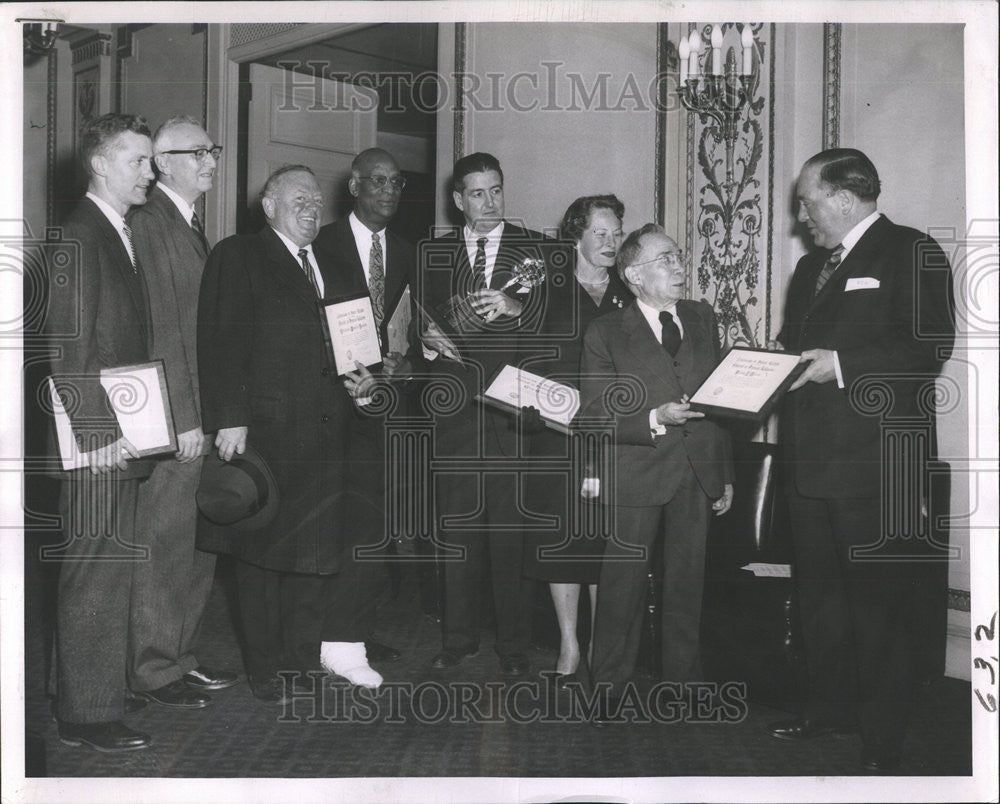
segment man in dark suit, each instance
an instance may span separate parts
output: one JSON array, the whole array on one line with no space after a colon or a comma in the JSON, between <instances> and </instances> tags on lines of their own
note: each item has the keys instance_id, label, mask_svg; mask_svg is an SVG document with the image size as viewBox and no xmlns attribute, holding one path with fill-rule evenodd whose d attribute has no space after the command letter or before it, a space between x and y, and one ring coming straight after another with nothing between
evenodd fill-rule
<instances>
[{"instance_id":1,"label":"man in dark suit","mask_svg":"<svg viewBox=\"0 0 1000 804\"><path fill-rule=\"evenodd\" d=\"M420 245L420 304L433 320L423 338L428 349L430 378L456 403L438 411L435 457L482 461L483 469L440 469L435 476L438 542L449 546L442 553L445 583L442 651L431 662L435 669L451 668L479 650L478 619L481 589L492 587L497 627L496 648L504 675L517 676L527 673L532 583L522 577L523 518L518 507L518 471L489 471L489 460L510 461L522 456L515 417L473 401L498 369L508 363L516 364L526 336L540 331L545 294L544 285L520 284L514 273L529 260L550 260L555 243L504 219L504 177L498 161L488 153L474 153L456 162L453 177L453 199L466 223L459 229ZM455 360L452 345L457 346L462 363ZM488 549L491 573L485 574Z\"/></svg>"},{"instance_id":2,"label":"man in dark suit","mask_svg":"<svg viewBox=\"0 0 1000 804\"><path fill-rule=\"evenodd\" d=\"M352 162L349 190L354 200L351 214L322 228L314 243L332 258L333 286L326 289L329 298L369 293L376 321L382 341L383 377L400 377L404 383L419 355L419 347L414 338L414 350L397 351L408 339L409 313L393 321L390 334L390 321L399 304L410 304L402 295L414 286L414 247L386 228L396 213L406 181L392 155L380 148L363 150ZM366 530L378 542L387 542L386 521L386 434L382 412L370 414L371 405L361 404L356 407L349 434L349 449L343 459L351 468L349 478L355 517L352 524L356 531ZM395 648L377 642L370 636L364 641L368 661L396 661L401 655ZM374 603L384 574L370 572L375 567L364 567L370 583L365 595ZM397 383L394 415L405 415L406 395ZM363 381L365 372L349 372L345 383L352 387ZM374 626L373 605L363 611L369 632ZM377 556L369 553L364 560L378 564Z\"/></svg>"},{"instance_id":3,"label":"man in dark suit","mask_svg":"<svg viewBox=\"0 0 1000 804\"><path fill-rule=\"evenodd\" d=\"M337 281L327 254L311 246L319 230L323 195L310 168L292 165L273 172L262 191L261 203L268 225L256 234L229 237L214 247L203 273L198 316L198 351L204 430L214 431L219 460L230 461L251 443L275 475L279 496L278 514L268 527L249 533L237 533L228 527L202 522L197 543L204 549L234 553L239 558L236 571L250 685L257 698L279 702L288 700L279 670L306 672L320 669L320 643L333 642L346 646L331 670L355 684L377 687L383 679L366 663L361 618L351 607L366 604L351 575L351 512L344 505L350 467L343 460L355 404L338 379L328 342L320 302Z\"/></svg>"},{"instance_id":4,"label":"man in dark suit","mask_svg":"<svg viewBox=\"0 0 1000 804\"><path fill-rule=\"evenodd\" d=\"M797 741L860 726L864 746L862 761L866 771L888 771L898 766L912 683L908 619L917 585L914 566L903 553L928 546L926 540L887 538L880 519L886 467L882 431L886 419L934 420L933 393L927 393L951 351L954 336L952 291L948 261L934 240L913 229L895 225L876 211L880 185L876 168L862 152L852 149L831 149L808 159L798 179L799 220L807 226L819 249L801 259L790 283L778 346L801 352L807 369L791 387L783 408L780 433L785 459L796 577L809 682L808 699L799 718L770 725L772 736ZM893 502L906 508L911 521L920 521L926 500L916 496ZM871 410L873 388L886 410ZM920 477L926 468L920 458L910 468Z\"/></svg>"},{"instance_id":5,"label":"man in dark suit","mask_svg":"<svg viewBox=\"0 0 1000 804\"><path fill-rule=\"evenodd\" d=\"M136 251L147 285L153 325L152 358L163 359L179 446L178 454L158 460L150 477L139 488L138 519L146 524L150 558L136 567L130 625L129 682L133 691L162 705L177 708L202 708L211 702L203 691L222 689L237 684L237 674L200 665L194 654L194 644L214 579L215 555L195 549L197 514L195 496L201 473L203 453L208 446L201 425L196 353L197 304L202 272L209 248L194 203L212 187L220 150L194 118L178 117L163 122L152 139L158 180L145 205L133 209L128 218Z\"/></svg>"},{"instance_id":6,"label":"man in dark suit","mask_svg":"<svg viewBox=\"0 0 1000 804\"><path fill-rule=\"evenodd\" d=\"M620 698L633 671L639 646L645 581L655 541L663 538L662 663L664 679L680 682L701 681L699 636L706 540L711 514L722 515L731 506L733 472L729 434L689 406L688 399L717 365L720 358L715 313L707 302L684 300L685 274L679 249L658 225L647 224L627 237L616 259L619 273L637 299L629 305L593 321L586 331L581 364L581 418L607 419L615 434L614 477L600 478L599 497L614 508L615 537L607 544L599 581L593 649L593 681L611 683L611 700ZM614 719L616 705L610 704L597 720ZM625 395L610 390L619 383L630 389Z\"/></svg>"},{"instance_id":7,"label":"man in dark suit","mask_svg":"<svg viewBox=\"0 0 1000 804\"><path fill-rule=\"evenodd\" d=\"M109 113L90 122L81 133L80 157L89 177L88 190L63 227L62 241L77 244L78 261L51 282L48 327L57 348L52 361L53 377L70 419L79 450L88 456L89 467L64 472L59 507L66 538L61 558L57 608L57 715L60 740L69 745L86 745L105 752L140 749L150 745L150 737L121 723L126 710L126 661L133 574L142 560L146 531L135 523L139 482L152 468L122 433L100 381L100 370L148 361L151 326L146 287L134 255L124 217L131 205L143 204L152 178L150 133L142 117Z\"/></svg>"}]
</instances>

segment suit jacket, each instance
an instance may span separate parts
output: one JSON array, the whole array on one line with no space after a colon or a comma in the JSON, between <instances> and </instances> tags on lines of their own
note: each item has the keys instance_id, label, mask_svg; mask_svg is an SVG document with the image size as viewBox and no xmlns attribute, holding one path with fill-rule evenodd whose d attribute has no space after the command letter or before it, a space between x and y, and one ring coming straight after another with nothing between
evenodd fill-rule
<instances>
[{"instance_id":1,"label":"suit jacket","mask_svg":"<svg viewBox=\"0 0 1000 804\"><path fill-rule=\"evenodd\" d=\"M801 258L789 286L783 327L777 339L789 350L826 349L838 351L845 387L841 390L836 382L810 383L785 396L779 435L789 464L787 476L801 495L822 498L872 497L881 494L882 419L909 417L935 425L934 395L921 390L938 375L953 346L954 332L952 286L948 261L936 241L914 229L895 225L882 215L860 238L818 295L814 295L816 279L830 252L823 248ZM861 378L878 380L875 386L851 386Z\"/></svg>"},{"instance_id":2,"label":"suit jacket","mask_svg":"<svg viewBox=\"0 0 1000 804\"><path fill-rule=\"evenodd\" d=\"M439 446L447 452L482 454L477 446L479 436L486 438L482 445L489 454L516 455L516 429L514 416L478 405L473 399L489 382L494 373L505 364L518 364L539 343L549 282L520 293L516 285L503 291L523 304L522 314L516 319L504 317L488 323L480 320L470 331L458 331L447 323L439 313L454 295L464 296L475 289L475 282L461 228L420 244L418 258L420 269L418 297L421 305L457 345L466 361L465 367L440 357L427 362L431 384L438 378L457 390L457 404L449 405L446 413L438 416ZM527 258L542 259L548 276L568 260L563 244L506 221L489 286L501 290L519 263ZM456 391L452 390L445 395L455 397Z\"/></svg>"},{"instance_id":3,"label":"suit jacket","mask_svg":"<svg viewBox=\"0 0 1000 804\"><path fill-rule=\"evenodd\" d=\"M324 293L329 298L369 292L369 288L348 216L322 227L313 245L327 252L332 261L336 280L332 287L328 284ZM387 229L383 232L385 245L385 285L384 308L386 318L382 326L383 344L387 343L385 328L402 292L409 284L412 296L415 292L415 275L414 246ZM413 344L419 354L419 345Z\"/></svg>"},{"instance_id":4,"label":"suit jacket","mask_svg":"<svg viewBox=\"0 0 1000 804\"><path fill-rule=\"evenodd\" d=\"M326 337L319 301L301 266L269 226L254 235L235 235L219 242L210 254L203 276L198 311L198 353L203 425L207 432L234 426L248 426L248 442L259 451L275 475L280 501L277 517L268 528L249 535L237 535L203 520L199 527L199 548L234 554L251 563L282 572L327 573L339 570L342 559L343 498L345 466L342 460L353 404L336 374ZM331 263L321 249L313 251L327 288L337 283Z\"/></svg>"},{"instance_id":5,"label":"suit jacket","mask_svg":"<svg viewBox=\"0 0 1000 804\"><path fill-rule=\"evenodd\" d=\"M151 324L147 293L141 269L134 269L121 237L101 210L85 196L67 219L62 232L62 242L75 244L75 258L70 265L54 274L49 287L49 308L46 322L50 340L57 349L51 363L52 373L65 404L79 448L84 451L93 450L95 437L100 444L120 438L122 434L100 382L101 369L148 361ZM153 466L153 459L130 460L127 469L112 472L107 476L118 481L148 476ZM50 436L50 454L59 457L53 424Z\"/></svg>"},{"instance_id":6,"label":"suit jacket","mask_svg":"<svg viewBox=\"0 0 1000 804\"><path fill-rule=\"evenodd\" d=\"M601 498L620 506L653 506L668 503L691 466L702 489L709 498L719 498L733 477L731 446L728 433L708 419L694 419L681 426L667 426L665 435L652 437L649 422L649 410L694 392L718 364L720 355L715 314L708 302L678 301L676 311L683 327L683 339L677 355L672 359L659 343L636 303L593 320L585 334L581 371L581 417L605 418L615 431L615 484L602 480Z\"/></svg>"},{"instance_id":7,"label":"suit jacket","mask_svg":"<svg viewBox=\"0 0 1000 804\"><path fill-rule=\"evenodd\" d=\"M152 353L154 358L163 359L176 430L181 434L201 425L196 341L198 297L203 269L208 255L207 242L187 223L174 202L157 186L149 193L146 205L133 208L128 217L135 250L147 284L152 318Z\"/></svg>"}]
</instances>

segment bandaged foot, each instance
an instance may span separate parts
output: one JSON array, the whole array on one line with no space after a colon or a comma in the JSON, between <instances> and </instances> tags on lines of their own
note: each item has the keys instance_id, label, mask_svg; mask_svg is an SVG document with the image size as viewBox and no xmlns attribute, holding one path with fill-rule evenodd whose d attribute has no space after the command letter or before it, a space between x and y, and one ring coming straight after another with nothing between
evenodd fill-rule
<instances>
[{"instance_id":1,"label":"bandaged foot","mask_svg":"<svg viewBox=\"0 0 1000 804\"><path fill-rule=\"evenodd\" d=\"M382 684L383 677L368 665L364 642L322 642L320 660L323 667L327 672L344 678L351 683L358 686L376 689Z\"/></svg>"}]
</instances>

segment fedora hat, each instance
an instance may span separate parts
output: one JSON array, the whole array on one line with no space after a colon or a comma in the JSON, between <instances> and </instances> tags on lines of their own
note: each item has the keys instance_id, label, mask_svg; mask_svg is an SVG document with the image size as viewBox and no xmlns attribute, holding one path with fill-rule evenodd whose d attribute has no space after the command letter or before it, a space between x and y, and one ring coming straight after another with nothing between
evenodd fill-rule
<instances>
[{"instance_id":1,"label":"fedora hat","mask_svg":"<svg viewBox=\"0 0 1000 804\"><path fill-rule=\"evenodd\" d=\"M278 511L279 499L276 481L265 461L253 447L248 445L242 455L234 455L230 462L223 461L216 453L205 458L196 497L198 507L202 515L213 524L230 527L234 532L243 533L255 531L265 527L273 520Z\"/></svg>"}]
</instances>

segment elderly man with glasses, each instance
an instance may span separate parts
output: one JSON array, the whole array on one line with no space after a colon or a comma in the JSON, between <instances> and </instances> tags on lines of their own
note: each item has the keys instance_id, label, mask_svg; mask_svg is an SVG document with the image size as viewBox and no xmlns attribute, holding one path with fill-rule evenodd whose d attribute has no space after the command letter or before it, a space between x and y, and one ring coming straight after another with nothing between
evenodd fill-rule
<instances>
[{"instance_id":1,"label":"elderly man with glasses","mask_svg":"<svg viewBox=\"0 0 1000 804\"><path fill-rule=\"evenodd\" d=\"M708 302L685 300L685 270L678 246L656 224L647 224L627 237L617 257L618 273L637 298L632 304L594 320L586 331L581 366L581 418L603 418L614 432L614 474L586 484L614 513L614 530L601 569L595 628L592 671L593 681L610 683L610 695L601 698L595 719L598 724L622 719L619 711L638 653L645 581L655 541L663 538L662 665L664 680L683 683L701 680L699 634L706 540L711 515L727 512L733 497L731 445L727 433L692 409L687 400L717 365L720 358L716 317ZM630 388L627 401L612 389L623 384Z\"/></svg>"}]
</instances>

